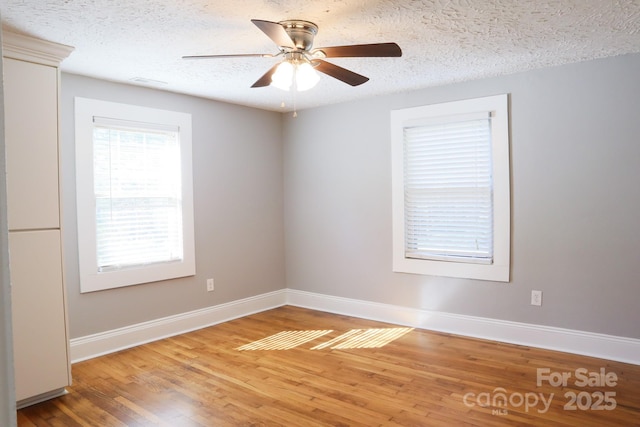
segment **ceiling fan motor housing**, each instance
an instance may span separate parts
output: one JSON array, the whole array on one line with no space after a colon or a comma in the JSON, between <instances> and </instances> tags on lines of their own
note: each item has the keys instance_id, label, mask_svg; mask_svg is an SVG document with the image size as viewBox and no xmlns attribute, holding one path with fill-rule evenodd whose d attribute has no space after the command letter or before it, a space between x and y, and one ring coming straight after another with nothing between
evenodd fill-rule
<instances>
[{"instance_id":1,"label":"ceiling fan motor housing","mask_svg":"<svg viewBox=\"0 0 640 427\"><path fill-rule=\"evenodd\" d=\"M286 32L294 43L296 48L304 51L308 51L312 48L314 37L317 33L318 29L317 25L309 21L299 20L285 20L278 23L283 26Z\"/></svg>"}]
</instances>

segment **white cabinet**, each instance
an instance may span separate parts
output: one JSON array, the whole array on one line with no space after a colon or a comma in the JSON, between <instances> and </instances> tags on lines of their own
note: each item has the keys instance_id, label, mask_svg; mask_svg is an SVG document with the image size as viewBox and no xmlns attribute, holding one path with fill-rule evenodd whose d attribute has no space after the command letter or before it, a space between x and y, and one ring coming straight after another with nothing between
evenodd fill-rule
<instances>
[{"instance_id":1,"label":"white cabinet","mask_svg":"<svg viewBox=\"0 0 640 427\"><path fill-rule=\"evenodd\" d=\"M57 83L58 70L54 67L18 60L6 58L3 63L5 83L5 130L7 165L7 202L9 230L53 228L59 228L58 166Z\"/></svg>"},{"instance_id":2,"label":"white cabinet","mask_svg":"<svg viewBox=\"0 0 640 427\"><path fill-rule=\"evenodd\" d=\"M9 232L10 268L11 274L14 341L16 399L21 401L60 389L69 384L70 370L68 358L68 348L65 321L65 310L64 295L61 288L62 280L62 262L59 230Z\"/></svg>"},{"instance_id":3,"label":"white cabinet","mask_svg":"<svg viewBox=\"0 0 640 427\"><path fill-rule=\"evenodd\" d=\"M19 408L61 394L71 382L61 238L58 121L59 64L72 50L68 47L3 31L3 50L5 130L7 173L7 203L9 234L9 246L13 323L13 335L16 397Z\"/></svg>"}]
</instances>

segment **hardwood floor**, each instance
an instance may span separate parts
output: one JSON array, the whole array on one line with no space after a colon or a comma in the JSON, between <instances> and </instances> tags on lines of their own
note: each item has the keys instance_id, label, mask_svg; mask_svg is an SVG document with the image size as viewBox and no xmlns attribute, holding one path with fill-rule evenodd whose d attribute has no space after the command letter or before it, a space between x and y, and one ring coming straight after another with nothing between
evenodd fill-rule
<instances>
[{"instance_id":1,"label":"hardwood floor","mask_svg":"<svg viewBox=\"0 0 640 427\"><path fill-rule=\"evenodd\" d=\"M499 426L505 425L604 426L640 426L640 366L556 352L461 337L421 330L391 330L392 325L287 306L72 365L73 385L65 396L20 410L18 416L19 426L138 426L159 425L175 427L206 426ZM259 348L291 348L282 350L247 349L252 342ZM317 331L286 334L285 331Z\"/></svg>"}]
</instances>

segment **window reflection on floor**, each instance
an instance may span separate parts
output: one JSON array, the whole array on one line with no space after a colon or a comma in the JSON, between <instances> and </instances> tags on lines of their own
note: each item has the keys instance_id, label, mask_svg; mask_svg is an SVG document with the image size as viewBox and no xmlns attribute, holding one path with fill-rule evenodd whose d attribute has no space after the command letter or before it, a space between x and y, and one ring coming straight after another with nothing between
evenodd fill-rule
<instances>
[{"instance_id":1,"label":"window reflection on floor","mask_svg":"<svg viewBox=\"0 0 640 427\"><path fill-rule=\"evenodd\" d=\"M307 331L285 331L242 346L236 349L241 351L246 350L284 350L291 349L311 341L333 331L331 330L309 330Z\"/></svg>"},{"instance_id":2,"label":"window reflection on floor","mask_svg":"<svg viewBox=\"0 0 640 427\"><path fill-rule=\"evenodd\" d=\"M414 328L374 328L370 329L353 329L330 340L310 348L312 350L319 350L328 348L335 349L374 348L380 348L410 332ZM295 348L321 337L333 331L334 330L307 330L305 331L284 331L237 348L237 350L243 351L248 350L285 350Z\"/></svg>"}]
</instances>

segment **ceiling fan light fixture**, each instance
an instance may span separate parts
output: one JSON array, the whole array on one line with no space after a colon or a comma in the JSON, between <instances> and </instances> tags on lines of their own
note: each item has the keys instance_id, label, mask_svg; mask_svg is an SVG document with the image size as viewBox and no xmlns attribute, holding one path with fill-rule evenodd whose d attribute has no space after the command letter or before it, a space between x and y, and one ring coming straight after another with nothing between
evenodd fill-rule
<instances>
[{"instance_id":1,"label":"ceiling fan light fixture","mask_svg":"<svg viewBox=\"0 0 640 427\"><path fill-rule=\"evenodd\" d=\"M319 82L320 77L311 64L307 62L301 62L289 60L285 60L279 64L271 78L271 85L282 90L289 91L295 82L295 91L305 91L314 87Z\"/></svg>"}]
</instances>

